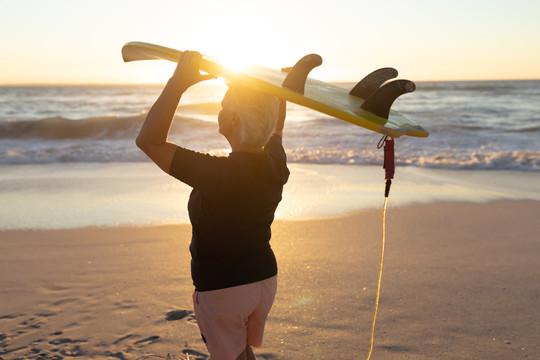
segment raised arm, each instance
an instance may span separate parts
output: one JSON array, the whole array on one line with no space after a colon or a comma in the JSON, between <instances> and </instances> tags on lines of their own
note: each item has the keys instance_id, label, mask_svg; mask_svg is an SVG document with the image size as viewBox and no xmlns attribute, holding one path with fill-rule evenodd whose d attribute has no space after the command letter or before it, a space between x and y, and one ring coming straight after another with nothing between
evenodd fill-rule
<instances>
[{"instance_id":1,"label":"raised arm","mask_svg":"<svg viewBox=\"0 0 540 360\"><path fill-rule=\"evenodd\" d=\"M168 142L168 136L173 119L180 99L184 92L191 86L197 83L215 77L212 75L202 75L199 71L199 63L201 56L198 52L185 51L180 58L174 74L170 79L159 97L149 111L138 135L136 141L137 146L164 171L169 173L171 162L178 145Z\"/></svg>"},{"instance_id":2,"label":"raised arm","mask_svg":"<svg viewBox=\"0 0 540 360\"><path fill-rule=\"evenodd\" d=\"M278 117L275 128L273 133L278 135L281 137L283 136L283 132L284 124L286 116L286 101L280 98L279 103L279 110Z\"/></svg>"}]
</instances>

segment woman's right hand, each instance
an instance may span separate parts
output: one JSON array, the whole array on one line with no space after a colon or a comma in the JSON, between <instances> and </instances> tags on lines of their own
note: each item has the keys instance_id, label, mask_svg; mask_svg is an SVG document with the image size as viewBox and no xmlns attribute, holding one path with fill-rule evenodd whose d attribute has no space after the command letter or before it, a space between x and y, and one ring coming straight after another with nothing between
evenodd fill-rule
<instances>
[{"instance_id":1,"label":"woman's right hand","mask_svg":"<svg viewBox=\"0 0 540 360\"><path fill-rule=\"evenodd\" d=\"M206 80L218 78L214 75L210 74L201 74L199 70L199 65L202 55L195 51L184 51L180 57L178 64L171 80L175 81L179 85L182 92L186 90L193 85Z\"/></svg>"}]
</instances>

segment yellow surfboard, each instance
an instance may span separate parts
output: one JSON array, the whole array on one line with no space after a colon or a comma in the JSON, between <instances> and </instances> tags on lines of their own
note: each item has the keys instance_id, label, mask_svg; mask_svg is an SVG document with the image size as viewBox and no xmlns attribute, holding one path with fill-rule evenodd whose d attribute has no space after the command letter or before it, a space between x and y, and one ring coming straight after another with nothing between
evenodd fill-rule
<instances>
[{"instance_id":1,"label":"yellow surfboard","mask_svg":"<svg viewBox=\"0 0 540 360\"><path fill-rule=\"evenodd\" d=\"M252 66L244 68L240 71L232 69L224 65L219 59L204 55L200 64L201 70L233 82L237 82L257 90L318 111L331 116L394 138L404 135L419 137L428 137L428 132L413 121L396 111L390 108L395 99L402 94L414 91L415 87L414 83L408 80L396 80L384 83L388 80L397 76L397 71L391 68L385 68L374 71L361 81L350 92L341 87L307 77L310 70L322 63L322 59L317 54L310 54L301 59L294 67L279 70L260 66ZM129 42L122 47L122 55L125 62L140 60L162 59L177 62L183 51L143 42Z\"/></svg>"}]
</instances>

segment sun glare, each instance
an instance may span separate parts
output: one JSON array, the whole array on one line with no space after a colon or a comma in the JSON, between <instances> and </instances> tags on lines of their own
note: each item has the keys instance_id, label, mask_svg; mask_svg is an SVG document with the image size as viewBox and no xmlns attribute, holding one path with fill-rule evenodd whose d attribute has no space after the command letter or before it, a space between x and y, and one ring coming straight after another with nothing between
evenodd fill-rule
<instances>
[{"instance_id":1,"label":"sun glare","mask_svg":"<svg viewBox=\"0 0 540 360\"><path fill-rule=\"evenodd\" d=\"M228 66L239 71L250 65L264 65L274 67L281 67L280 63L284 61L281 53L274 48L277 38L285 39L287 37L281 36L275 22L269 22L262 13L260 17L246 16L240 12L235 14L208 19L199 25L194 37L200 45L199 51L206 55L217 57ZM287 47L282 41L279 45L282 50Z\"/></svg>"},{"instance_id":2,"label":"sun glare","mask_svg":"<svg viewBox=\"0 0 540 360\"><path fill-rule=\"evenodd\" d=\"M215 6L208 11L202 19L188 19L184 24L189 31L167 33L158 41L149 41L157 44L182 50L192 50L217 59L231 69L242 71L251 65L261 65L279 69L286 66L291 66L290 61L287 57L290 52L291 45L282 27L269 12L267 8L254 3L245 2L235 7L223 4ZM141 62L140 67L141 71L139 81L144 82L163 82L168 80L174 70L174 64L167 61L161 62Z\"/></svg>"}]
</instances>

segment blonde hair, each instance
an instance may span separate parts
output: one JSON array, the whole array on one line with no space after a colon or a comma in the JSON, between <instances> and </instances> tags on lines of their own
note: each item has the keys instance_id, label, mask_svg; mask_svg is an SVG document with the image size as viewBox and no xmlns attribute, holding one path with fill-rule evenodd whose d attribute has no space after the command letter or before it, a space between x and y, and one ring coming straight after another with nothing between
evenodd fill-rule
<instances>
[{"instance_id":1,"label":"blonde hair","mask_svg":"<svg viewBox=\"0 0 540 360\"><path fill-rule=\"evenodd\" d=\"M252 146L265 146L275 127L278 115L279 107L279 101L277 98L249 88L235 84L228 84L228 90L223 99L222 105L238 114L241 127L241 144Z\"/></svg>"}]
</instances>

